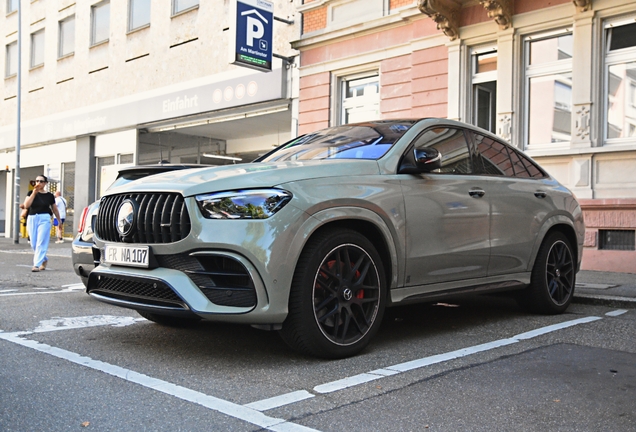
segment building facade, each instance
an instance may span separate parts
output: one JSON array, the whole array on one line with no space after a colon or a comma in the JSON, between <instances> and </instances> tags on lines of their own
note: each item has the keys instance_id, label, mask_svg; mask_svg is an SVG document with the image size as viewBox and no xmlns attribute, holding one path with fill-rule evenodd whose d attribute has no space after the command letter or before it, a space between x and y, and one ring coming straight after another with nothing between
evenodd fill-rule
<instances>
[{"instance_id":1,"label":"building facade","mask_svg":"<svg viewBox=\"0 0 636 432\"><path fill-rule=\"evenodd\" d=\"M583 269L636 272L635 232L636 228L636 1L619 0L305 0L297 7L302 16L302 36L292 44L300 53L299 133L305 133L322 127L362 120L408 117L445 117L471 123L492 131L527 153L578 196L584 210L587 229L583 263Z\"/></svg>"},{"instance_id":2,"label":"building facade","mask_svg":"<svg viewBox=\"0 0 636 432\"><path fill-rule=\"evenodd\" d=\"M328 126L380 118L446 117L475 124L496 133L531 156L577 195L585 213L587 229L583 269L636 272L636 0L274 0L273 71L258 71L230 64L229 49L235 36L234 0L76 0L3 0L6 14L0 14L4 50L0 63L3 74L0 104L0 229L9 238L12 234L17 131L18 4L22 7L20 191L24 197L34 176L44 173L65 193L70 209L66 232L78 229L72 215L101 195L120 165L158 162L222 164L249 160L294 136Z\"/></svg>"},{"instance_id":3,"label":"building facade","mask_svg":"<svg viewBox=\"0 0 636 432\"><path fill-rule=\"evenodd\" d=\"M297 93L298 71L290 41L299 38L299 25L294 23L296 8L292 1L273 1L272 67L269 73L232 64L229 48L236 35L236 2L211 0L2 0L0 26L4 40L0 64L3 75L0 88L0 228L8 238L13 236L14 187L16 158L18 62L21 66L20 203L29 189L29 182L42 172L52 179L51 187L62 190L70 209L66 232L78 230L72 216L101 195L121 165L154 163L158 162L220 164L248 161L288 140L296 127ZM21 3L21 52L18 60L18 7ZM252 4L257 0L241 0Z\"/></svg>"}]
</instances>

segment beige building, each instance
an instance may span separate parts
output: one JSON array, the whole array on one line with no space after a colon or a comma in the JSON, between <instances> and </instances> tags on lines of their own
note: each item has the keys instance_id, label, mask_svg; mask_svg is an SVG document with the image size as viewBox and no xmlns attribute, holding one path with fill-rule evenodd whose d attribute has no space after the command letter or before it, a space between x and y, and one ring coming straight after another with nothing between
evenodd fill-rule
<instances>
[{"instance_id":1,"label":"beige building","mask_svg":"<svg viewBox=\"0 0 636 432\"><path fill-rule=\"evenodd\" d=\"M231 64L229 47L236 34L234 2L210 0L29 0L2 0L0 19L3 43L0 65L3 75L0 90L0 231L12 238L17 127L18 4L22 3L21 98L21 116L20 189L23 196L27 194L30 180L43 173L51 178L53 188L61 188L71 208L79 214L85 206L101 195L120 165L159 162L221 164L248 161L288 140L296 127L297 98L293 91L298 71L290 41L298 38L298 25L293 23L297 11L291 1L273 1L272 71L264 72ZM71 210L66 232L76 230Z\"/></svg>"},{"instance_id":2,"label":"beige building","mask_svg":"<svg viewBox=\"0 0 636 432\"><path fill-rule=\"evenodd\" d=\"M531 156L577 195L584 209L587 228L583 268L636 272L636 0L304 0L298 9L303 15L302 37L292 45L301 51L299 129L300 134L325 126L375 118L444 117L475 124L496 133Z\"/></svg>"}]
</instances>

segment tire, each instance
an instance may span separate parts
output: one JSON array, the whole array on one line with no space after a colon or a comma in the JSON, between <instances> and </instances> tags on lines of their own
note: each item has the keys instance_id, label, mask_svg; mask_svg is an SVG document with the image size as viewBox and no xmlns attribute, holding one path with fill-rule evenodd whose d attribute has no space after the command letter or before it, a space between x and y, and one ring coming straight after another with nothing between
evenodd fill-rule
<instances>
[{"instance_id":1,"label":"tire","mask_svg":"<svg viewBox=\"0 0 636 432\"><path fill-rule=\"evenodd\" d=\"M299 259L294 275L290 292L289 313L279 333L289 346L303 353L318 357L331 359L348 357L356 354L365 348L380 326L386 302L386 281L384 268L379 255L370 241L359 233L346 229L336 229L317 234L309 241Z\"/></svg>"},{"instance_id":2,"label":"tire","mask_svg":"<svg viewBox=\"0 0 636 432\"><path fill-rule=\"evenodd\" d=\"M88 277L80 276L81 281L85 287L88 287Z\"/></svg>"},{"instance_id":3,"label":"tire","mask_svg":"<svg viewBox=\"0 0 636 432\"><path fill-rule=\"evenodd\" d=\"M186 318L164 315L157 314L139 310L136 311L143 317L147 319L158 324L170 327L191 327L196 325L200 320L195 318Z\"/></svg>"},{"instance_id":4,"label":"tire","mask_svg":"<svg viewBox=\"0 0 636 432\"><path fill-rule=\"evenodd\" d=\"M552 232L547 235L539 249L531 275L531 285L524 293L521 299L522 305L532 312L544 314L556 314L563 313L568 307L572 300L574 294L576 278L576 264L569 240L561 232Z\"/></svg>"}]
</instances>

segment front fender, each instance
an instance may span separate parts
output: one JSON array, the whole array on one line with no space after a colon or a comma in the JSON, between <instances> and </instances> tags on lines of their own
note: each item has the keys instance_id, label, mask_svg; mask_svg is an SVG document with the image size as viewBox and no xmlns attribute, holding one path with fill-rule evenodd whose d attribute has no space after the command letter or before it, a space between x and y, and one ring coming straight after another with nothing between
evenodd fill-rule
<instances>
[{"instance_id":1,"label":"front fender","mask_svg":"<svg viewBox=\"0 0 636 432\"><path fill-rule=\"evenodd\" d=\"M390 263L383 263L390 266L387 270L391 271L390 289L397 287L399 278L403 276L404 270L398 263L405 263L404 252L405 231L388 222L375 212L365 208L348 206L321 210L305 220L296 233L289 248L290 252L297 251L288 255L288 260L293 260L293 267L295 268L300 254L313 234L320 229L332 224L348 221L363 221L373 224L381 234L390 258ZM374 244L378 239L370 239Z\"/></svg>"},{"instance_id":2,"label":"front fender","mask_svg":"<svg viewBox=\"0 0 636 432\"><path fill-rule=\"evenodd\" d=\"M576 244L577 250L577 273L579 269L582 257L585 228L583 223L582 214L575 216L574 222L570 217L561 214L552 216L545 220L539 231L532 249L531 259L528 264L528 271L531 271L534 265L538 251L544 239L549 231L558 226L564 226L571 230L575 235L577 240Z\"/></svg>"}]
</instances>

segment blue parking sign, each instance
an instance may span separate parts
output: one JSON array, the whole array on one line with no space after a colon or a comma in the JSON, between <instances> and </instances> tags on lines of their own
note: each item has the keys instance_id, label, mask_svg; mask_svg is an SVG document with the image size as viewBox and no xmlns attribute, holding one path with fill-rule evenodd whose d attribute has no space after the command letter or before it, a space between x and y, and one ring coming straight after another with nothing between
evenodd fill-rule
<instances>
[{"instance_id":1,"label":"blue parking sign","mask_svg":"<svg viewBox=\"0 0 636 432\"><path fill-rule=\"evenodd\" d=\"M236 25L235 46L233 63L264 71L271 71L272 63L273 15L273 3L265 0L236 0Z\"/></svg>"}]
</instances>

